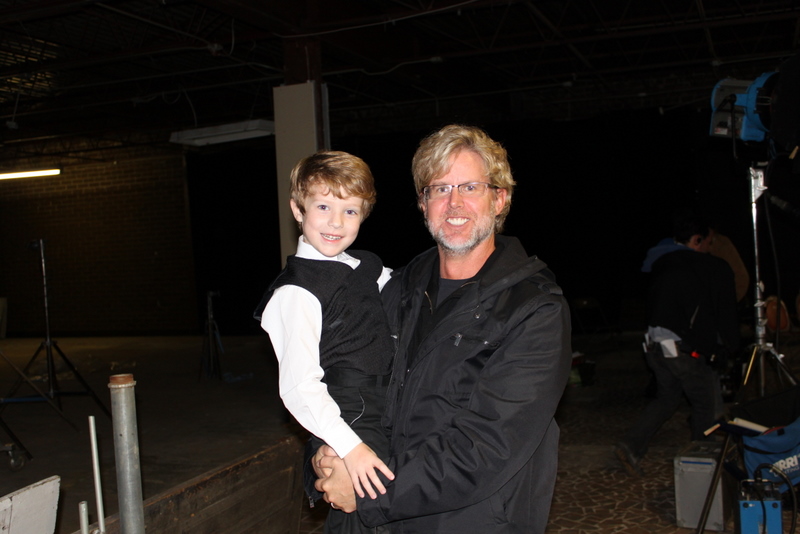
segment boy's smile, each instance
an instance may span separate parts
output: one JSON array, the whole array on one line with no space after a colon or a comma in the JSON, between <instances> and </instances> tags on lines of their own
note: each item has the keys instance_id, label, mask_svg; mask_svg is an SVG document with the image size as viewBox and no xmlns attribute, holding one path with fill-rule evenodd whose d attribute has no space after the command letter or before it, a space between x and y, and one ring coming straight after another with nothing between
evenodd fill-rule
<instances>
[{"instance_id":1,"label":"boy's smile","mask_svg":"<svg viewBox=\"0 0 800 534\"><path fill-rule=\"evenodd\" d=\"M318 186L311 189L311 193L305 198L302 212L294 200L290 201L291 208L296 220L301 223L304 240L325 256L332 258L344 251L353 243L357 236L362 219L363 199L351 196L343 198L339 198L323 187Z\"/></svg>"}]
</instances>

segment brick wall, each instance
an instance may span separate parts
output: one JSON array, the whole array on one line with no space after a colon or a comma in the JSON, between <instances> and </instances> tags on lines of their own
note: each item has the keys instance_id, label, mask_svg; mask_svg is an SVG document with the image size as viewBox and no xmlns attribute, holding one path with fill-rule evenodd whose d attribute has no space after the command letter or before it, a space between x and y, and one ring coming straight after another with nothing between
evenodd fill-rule
<instances>
[{"instance_id":1,"label":"brick wall","mask_svg":"<svg viewBox=\"0 0 800 534\"><path fill-rule=\"evenodd\" d=\"M186 174L183 153L178 149L145 148L104 150L84 160L43 158L15 162L15 169L40 168L49 164L61 165L62 174L56 177L10 180L0 180L0 297L8 298L8 336L39 336L45 333L42 263L39 249L29 246L43 238L44 247L51 333L55 335L107 335L161 333L193 333L198 331L197 303L186 187Z\"/></svg>"}]
</instances>

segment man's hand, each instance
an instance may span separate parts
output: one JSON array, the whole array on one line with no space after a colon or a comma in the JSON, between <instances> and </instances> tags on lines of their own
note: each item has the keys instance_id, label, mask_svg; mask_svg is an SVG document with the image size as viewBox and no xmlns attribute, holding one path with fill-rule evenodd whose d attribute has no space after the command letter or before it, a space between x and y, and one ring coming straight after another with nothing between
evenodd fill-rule
<instances>
[{"instance_id":1,"label":"man's hand","mask_svg":"<svg viewBox=\"0 0 800 534\"><path fill-rule=\"evenodd\" d=\"M333 448L327 445L320 446L312 459L312 465L318 478L323 479L329 477L331 473L331 468L322 468L320 465L321 460L325 457L331 457L338 458L338 457Z\"/></svg>"},{"instance_id":2,"label":"man's hand","mask_svg":"<svg viewBox=\"0 0 800 534\"><path fill-rule=\"evenodd\" d=\"M330 475L325 478L321 478L315 482L315 488L324 494L324 500L329 503L334 508L349 513L356 511L356 501L354 489L350 476L344 463L338 456L323 456L318 461L319 451L314 458L314 466L316 471L318 467L323 471L330 470Z\"/></svg>"}]
</instances>

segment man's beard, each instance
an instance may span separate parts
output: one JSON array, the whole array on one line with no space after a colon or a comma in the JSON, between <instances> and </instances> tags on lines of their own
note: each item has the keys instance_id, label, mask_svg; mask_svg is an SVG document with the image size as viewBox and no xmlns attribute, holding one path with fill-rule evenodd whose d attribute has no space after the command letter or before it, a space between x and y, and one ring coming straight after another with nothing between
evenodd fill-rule
<instances>
[{"instance_id":1,"label":"man's beard","mask_svg":"<svg viewBox=\"0 0 800 534\"><path fill-rule=\"evenodd\" d=\"M475 222L472 231L466 240L460 243L455 242L448 237L444 231L444 223L437 229L432 228L431 222L426 218L425 223L434 240L445 253L450 256L461 256L466 255L491 236L495 230L496 211L492 203L488 216L482 216L477 219L471 219ZM449 216L445 215L444 220Z\"/></svg>"}]
</instances>

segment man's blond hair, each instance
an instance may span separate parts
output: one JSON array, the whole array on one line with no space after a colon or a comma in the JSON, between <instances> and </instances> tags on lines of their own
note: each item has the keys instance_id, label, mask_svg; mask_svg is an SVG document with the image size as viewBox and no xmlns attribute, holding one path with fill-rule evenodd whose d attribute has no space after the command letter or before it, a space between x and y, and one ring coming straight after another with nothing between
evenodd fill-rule
<instances>
[{"instance_id":1,"label":"man's blond hair","mask_svg":"<svg viewBox=\"0 0 800 534\"><path fill-rule=\"evenodd\" d=\"M453 156L464 150L472 151L482 159L487 181L496 187L507 191L505 206L495 217L495 232L501 232L510 208L515 182L512 175L505 148L499 143L490 138L484 131L476 127L454 124L446 126L422 140L412 162L412 172L420 205L424 202L423 188L449 171Z\"/></svg>"}]
</instances>

